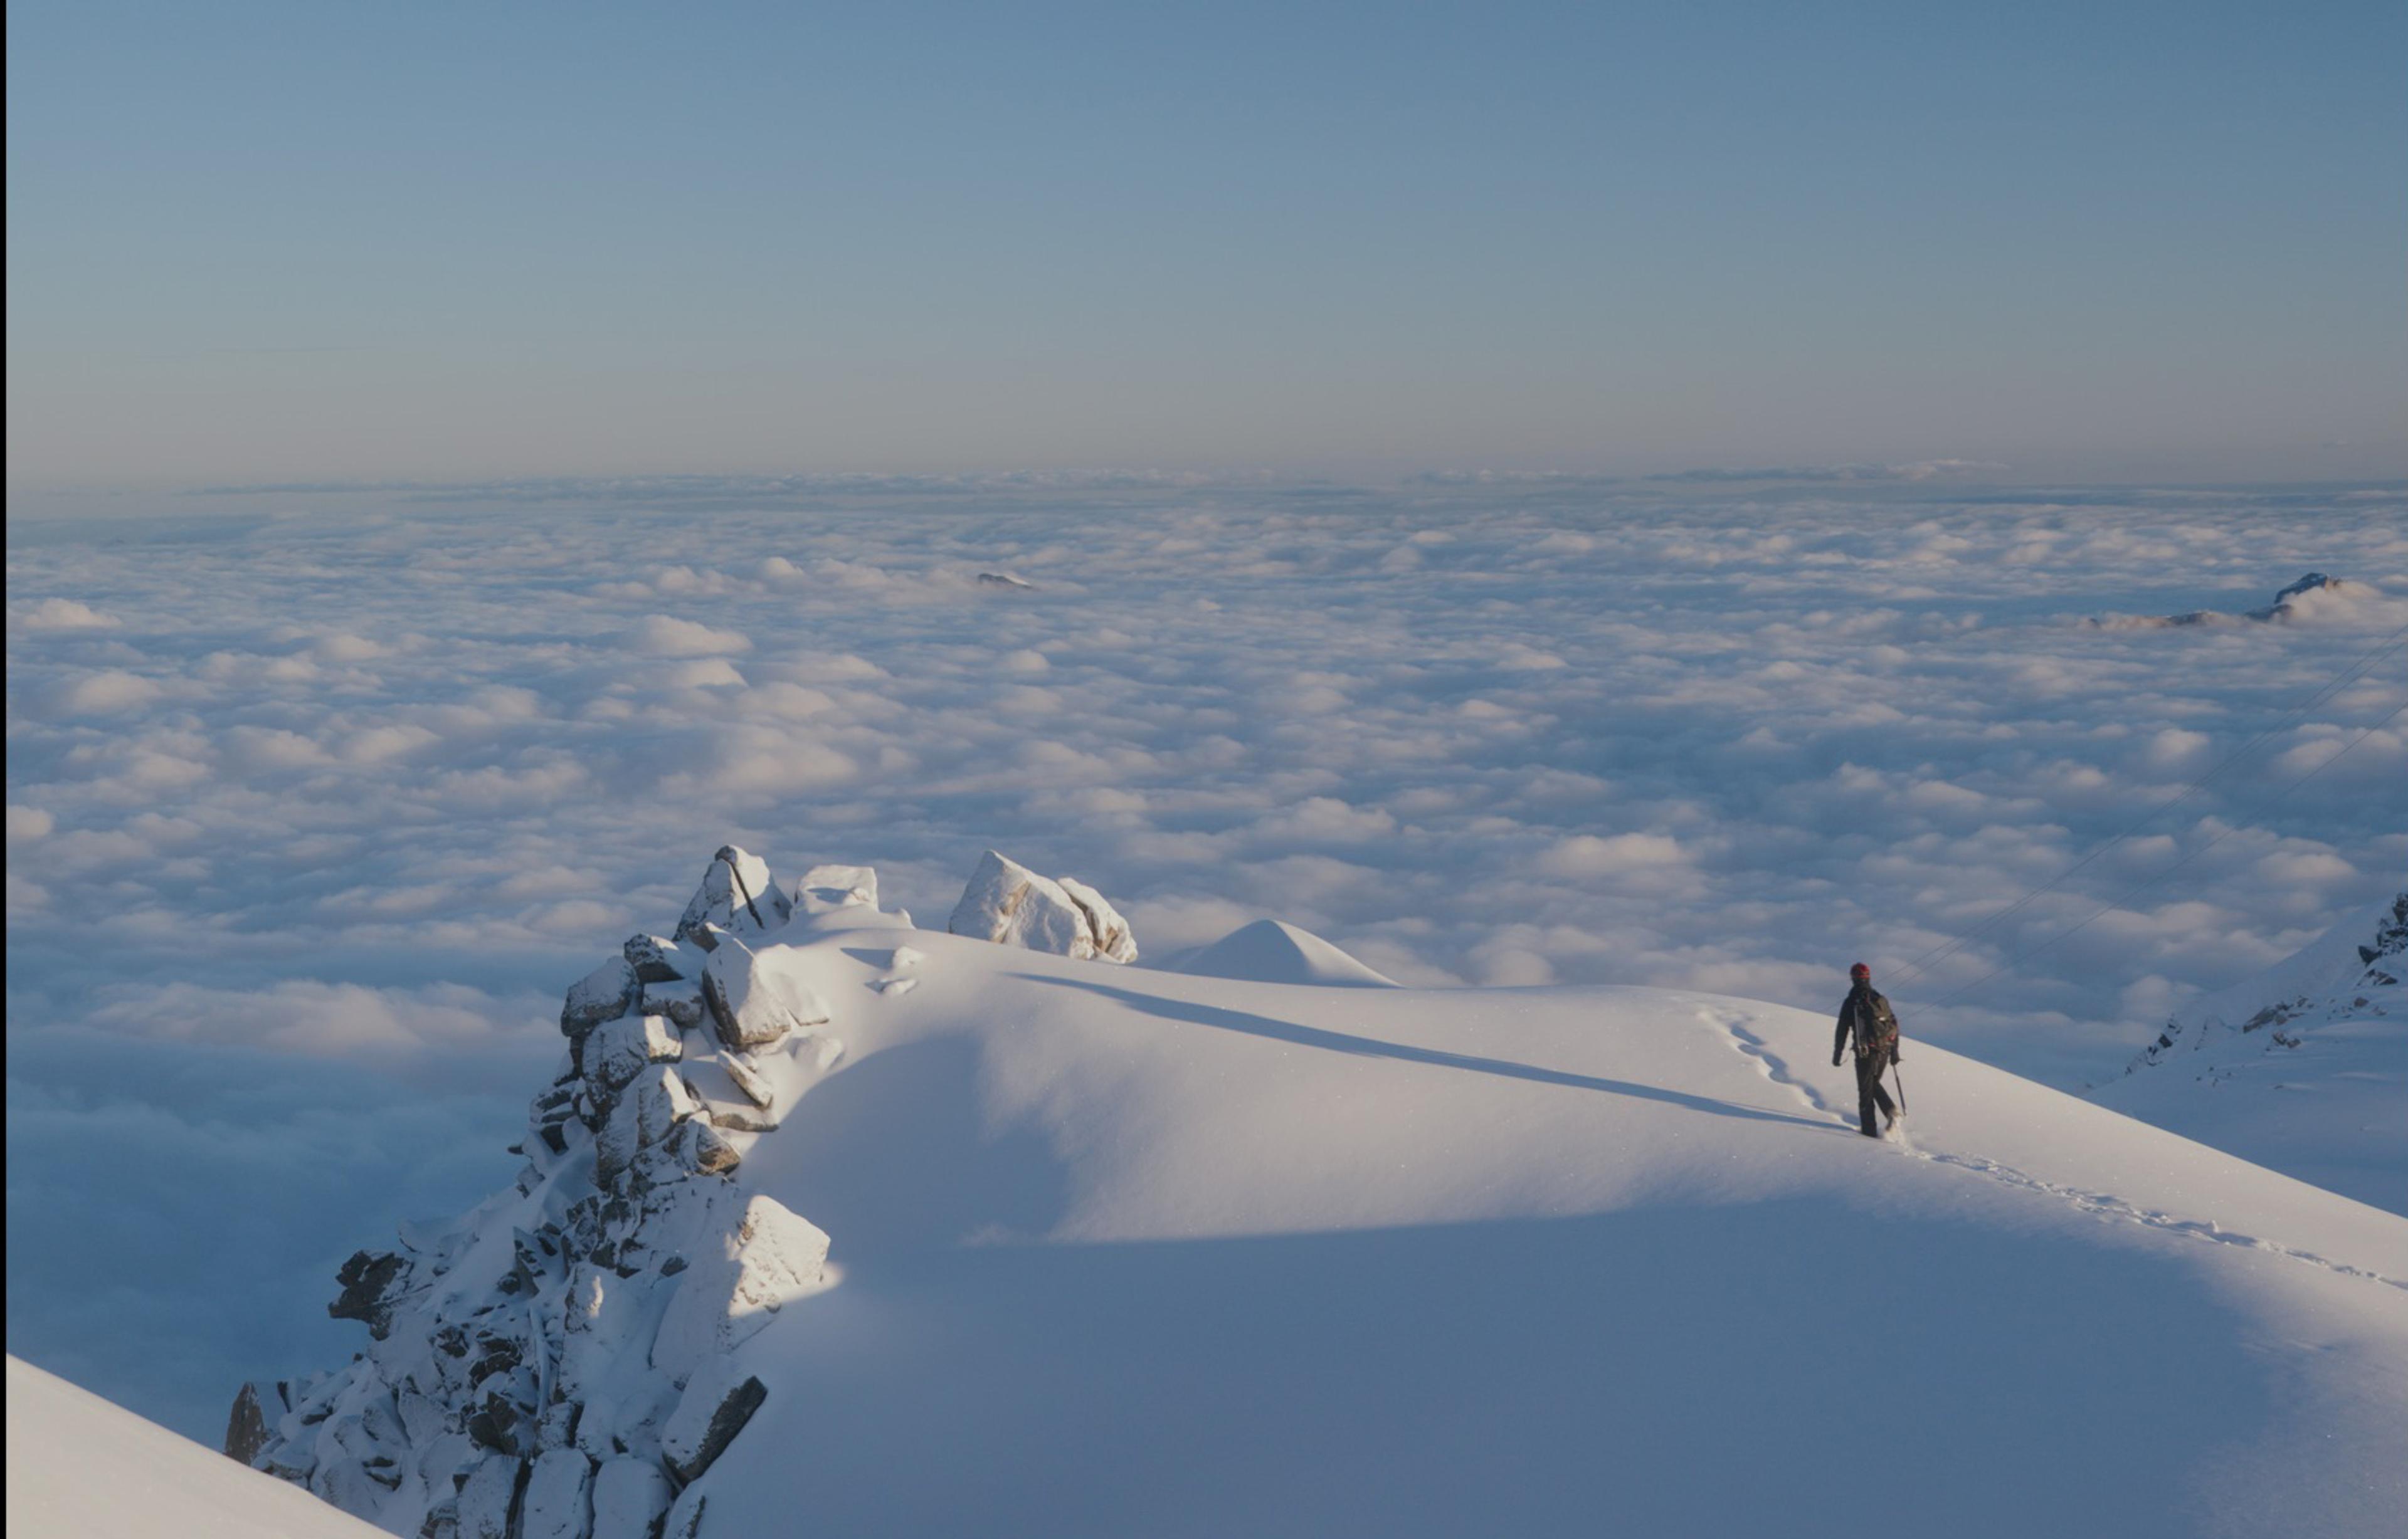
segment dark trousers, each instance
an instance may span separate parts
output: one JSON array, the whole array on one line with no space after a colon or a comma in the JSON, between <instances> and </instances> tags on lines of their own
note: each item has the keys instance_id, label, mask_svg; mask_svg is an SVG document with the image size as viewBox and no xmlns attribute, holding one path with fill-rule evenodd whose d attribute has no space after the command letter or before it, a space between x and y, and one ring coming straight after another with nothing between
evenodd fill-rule
<instances>
[{"instance_id":1,"label":"dark trousers","mask_svg":"<svg viewBox=\"0 0 2408 1539\"><path fill-rule=\"evenodd\" d=\"M1888 1066L1891 1052L1884 1046L1856 1055L1855 1064L1859 1095L1860 1131L1867 1135L1877 1135L1875 1118L1876 1108L1885 1119L1895 1115L1894 1104L1881 1081Z\"/></svg>"}]
</instances>

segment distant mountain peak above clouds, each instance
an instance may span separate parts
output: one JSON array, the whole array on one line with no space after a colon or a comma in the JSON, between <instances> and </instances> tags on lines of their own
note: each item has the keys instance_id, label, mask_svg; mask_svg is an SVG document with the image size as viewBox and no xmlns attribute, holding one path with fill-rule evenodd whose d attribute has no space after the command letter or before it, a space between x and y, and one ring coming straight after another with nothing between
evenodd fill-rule
<instances>
[{"instance_id":1,"label":"distant mountain peak above clouds","mask_svg":"<svg viewBox=\"0 0 2408 1539\"><path fill-rule=\"evenodd\" d=\"M2399 602L2371 584L2332 577L2313 570L2277 591L2268 606L2237 613L2214 610L2197 610L2160 616L2110 615L2093 617L2085 623L2097 629L2125 630L2253 623L2302 623L2335 618L2355 618L2375 606L2397 606Z\"/></svg>"}]
</instances>

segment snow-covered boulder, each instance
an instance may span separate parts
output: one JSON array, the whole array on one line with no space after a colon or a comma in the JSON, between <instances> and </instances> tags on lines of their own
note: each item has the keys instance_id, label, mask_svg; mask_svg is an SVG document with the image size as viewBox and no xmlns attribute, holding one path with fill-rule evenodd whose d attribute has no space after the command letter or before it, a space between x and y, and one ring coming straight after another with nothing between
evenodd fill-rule
<instances>
[{"instance_id":1,"label":"snow-covered boulder","mask_svg":"<svg viewBox=\"0 0 2408 1539\"><path fill-rule=\"evenodd\" d=\"M650 934L637 934L623 944L623 955L635 971L639 983L649 985L661 984L697 976L703 958L691 948L675 941Z\"/></svg>"},{"instance_id":2,"label":"snow-covered boulder","mask_svg":"<svg viewBox=\"0 0 2408 1539\"><path fill-rule=\"evenodd\" d=\"M560 1020L562 1033L575 1039L596 1026L624 1015L637 1001L639 991L637 971L624 956L609 960L570 987L565 999Z\"/></svg>"},{"instance_id":3,"label":"snow-covered boulder","mask_svg":"<svg viewBox=\"0 0 2408 1539\"><path fill-rule=\"evenodd\" d=\"M1098 893L1080 882L1051 880L989 848L983 855L947 924L950 933L1085 960L1133 961L1138 951L1125 920Z\"/></svg>"},{"instance_id":4,"label":"snow-covered boulder","mask_svg":"<svg viewBox=\"0 0 2408 1539\"><path fill-rule=\"evenodd\" d=\"M829 1236L771 1198L758 1194L746 1198L729 1190L719 1204L736 1205L735 1222L712 1222L697 1254L689 1256L653 1341L650 1361L674 1383L683 1385L704 1361L730 1350L765 1327L782 1305L823 1286Z\"/></svg>"},{"instance_id":5,"label":"snow-covered boulder","mask_svg":"<svg viewBox=\"0 0 2408 1539\"><path fill-rule=\"evenodd\" d=\"M826 1006L808 985L773 962L767 962L741 944L730 944L713 952L703 975L703 993L722 1044L731 1050L745 1051L773 1046L792 1033L830 1020Z\"/></svg>"},{"instance_id":6,"label":"snow-covered boulder","mask_svg":"<svg viewBox=\"0 0 2408 1539\"><path fill-rule=\"evenodd\" d=\"M739 934L757 935L785 924L793 908L787 896L776 887L767 862L738 847L723 847L715 855L676 930L677 940L709 947L708 926Z\"/></svg>"},{"instance_id":7,"label":"snow-covered boulder","mask_svg":"<svg viewBox=\"0 0 2408 1539\"><path fill-rule=\"evenodd\" d=\"M629 1081L595 1133L595 1173L606 1183L632 1166L640 1152L665 1144L679 1123L701 1111L701 1104L678 1072L666 1063L649 1063Z\"/></svg>"},{"instance_id":8,"label":"snow-covered boulder","mask_svg":"<svg viewBox=\"0 0 2408 1539\"><path fill-rule=\"evenodd\" d=\"M592 1539L652 1539L658 1520L666 1511L674 1496L669 1481L656 1462L619 1455L603 1461L595 1471L592 1489Z\"/></svg>"},{"instance_id":9,"label":"snow-covered boulder","mask_svg":"<svg viewBox=\"0 0 2408 1539\"><path fill-rule=\"evenodd\" d=\"M1133 962L1140 954L1126 920L1096 890L1067 876L1057 879L1061 888L1086 918L1097 959L1122 963Z\"/></svg>"},{"instance_id":10,"label":"snow-covered boulder","mask_svg":"<svg viewBox=\"0 0 2408 1539\"><path fill-rule=\"evenodd\" d=\"M671 1020L663 1015L624 1015L595 1029L584 1041L582 1048L583 1077L599 1099L615 1095L634 1079L648 1063L676 1062L683 1056L683 1041Z\"/></svg>"},{"instance_id":11,"label":"snow-covered boulder","mask_svg":"<svg viewBox=\"0 0 2408 1539\"><path fill-rule=\"evenodd\" d=\"M527 1461L510 1455L491 1452L473 1466L459 1489L455 1508L457 1530L460 1539L512 1539L510 1519L527 1474Z\"/></svg>"},{"instance_id":12,"label":"snow-covered boulder","mask_svg":"<svg viewBox=\"0 0 2408 1539\"><path fill-rule=\"evenodd\" d=\"M588 1539L593 1528L592 1488L594 1466L585 1454L572 1447L552 1447L540 1454L533 1462L523 1492L518 1532L519 1539Z\"/></svg>"}]
</instances>

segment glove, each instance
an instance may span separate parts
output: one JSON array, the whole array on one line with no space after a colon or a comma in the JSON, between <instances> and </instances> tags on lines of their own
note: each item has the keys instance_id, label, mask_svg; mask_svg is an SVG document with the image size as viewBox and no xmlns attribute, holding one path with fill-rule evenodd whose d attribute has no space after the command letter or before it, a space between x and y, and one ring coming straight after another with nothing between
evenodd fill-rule
<instances>
[{"instance_id":1,"label":"glove","mask_svg":"<svg viewBox=\"0 0 2408 1539\"><path fill-rule=\"evenodd\" d=\"M1831 1062L1834 1068L1840 1067L1842 1062L1841 1054L1835 1052Z\"/></svg>"},{"instance_id":2,"label":"glove","mask_svg":"<svg viewBox=\"0 0 2408 1539\"><path fill-rule=\"evenodd\" d=\"M1890 1051L1890 1056L1894 1063L1902 1060L1902 1053L1895 1044Z\"/></svg>"}]
</instances>

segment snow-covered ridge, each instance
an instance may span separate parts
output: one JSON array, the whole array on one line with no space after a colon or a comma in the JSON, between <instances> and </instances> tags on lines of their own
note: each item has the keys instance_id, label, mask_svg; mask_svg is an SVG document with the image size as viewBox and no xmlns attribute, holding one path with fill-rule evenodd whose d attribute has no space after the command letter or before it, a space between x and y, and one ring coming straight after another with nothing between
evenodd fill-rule
<instances>
[{"instance_id":1,"label":"snow-covered ridge","mask_svg":"<svg viewBox=\"0 0 2408 1539\"><path fill-rule=\"evenodd\" d=\"M2340 923L2292 957L2240 983L2200 999L2169 1019L2158 1036L2128 1064L2123 1077L2094 1090L2092 1098L2108 1106L2395 1212L2408 1213L2408 888Z\"/></svg>"},{"instance_id":2,"label":"snow-covered ridge","mask_svg":"<svg viewBox=\"0 0 2408 1539\"><path fill-rule=\"evenodd\" d=\"M1594 1532L1601 1514L1657 1532L1854 1533L1862 1512L1797 1496L1861 1446L1848 1390L1882 1385L1885 1514L1906 1532L2383 1532L2408 1491L2393 1455L2408 1417L2408 1222L1919 1042L1908 1049L1912 1143L1861 1139L1827 1013L1644 988L1418 990L1149 970L1071 955L1077 927L1004 926L1015 944L910 928L860 866L815 866L789 888L745 850L726 849L671 935L639 935L567 991L562 1068L533 1106L518 1182L458 1221L406 1228L398 1249L353 1256L334 1309L368 1327L362 1357L307 1384L247 1386L229 1428L229 1448L403 1534L731 1539L786 1532L1300 1532L1373 1536ZM1245 963L1343 959L1275 924L1208 948ZM974 917L1050 901L1034 875L997 860L972 882ZM1744 1459L1729 1458L1728 1428L1751 1414Z\"/></svg>"},{"instance_id":3,"label":"snow-covered ridge","mask_svg":"<svg viewBox=\"0 0 2408 1539\"><path fill-rule=\"evenodd\" d=\"M398 1249L357 1252L342 1268L330 1315L367 1325L369 1349L348 1367L301 1384L247 1383L230 1413L226 1452L392 1531L439 1539L646 1539L695 1533L703 1503L683 1494L742 1431L767 1393L732 1355L783 1307L827 1286L828 1235L773 1198L731 1181L745 1156L845 1054L823 985L779 940L792 927L838 914L852 926L910 932L910 916L879 909L876 872L862 866L814 865L788 891L756 855L730 846L716 852L671 935L638 934L566 992L559 1023L568 1045L551 1084L534 1100L514 1187L445 1227L405 1227ZM953 930L1007 945L1119 962L1137 955L1125 920L1092 887L1045 878L989 850L954 914ZM884 996L909 992L921 952L896 943L870 986Z\"/></svg>"}]
</instances>

